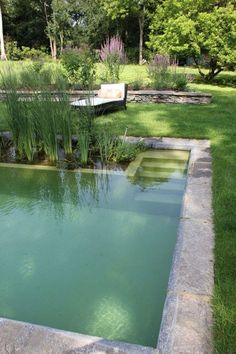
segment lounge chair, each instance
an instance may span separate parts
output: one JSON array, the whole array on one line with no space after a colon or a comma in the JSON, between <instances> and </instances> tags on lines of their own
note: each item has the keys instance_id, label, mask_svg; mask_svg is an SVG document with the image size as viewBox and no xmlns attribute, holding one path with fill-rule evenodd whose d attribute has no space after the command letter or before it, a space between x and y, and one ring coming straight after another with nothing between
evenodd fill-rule
<instances>
[{"instance_id":1,"label":"lounge chair","mask_svg":"<svg viewBox=\"0 0 236 354\"><path fill-rule=\"evenodd\" d=\"M100 114L106 111L111 110L118 109L116 108L122 107L126 108L127 93L128 85L123 83L117 84L102 84L100 89L98 92L97 96L91 97L84 99L78 100L71 103L72 106L80 108L90 106L94 108L95 113Z\"/></svg>"}]
</instances>

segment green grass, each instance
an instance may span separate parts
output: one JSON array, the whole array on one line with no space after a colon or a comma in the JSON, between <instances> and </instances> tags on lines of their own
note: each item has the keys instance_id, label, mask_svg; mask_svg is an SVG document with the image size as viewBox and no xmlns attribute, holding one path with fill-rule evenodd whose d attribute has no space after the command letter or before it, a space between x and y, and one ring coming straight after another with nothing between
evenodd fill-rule
<instances>
[{"instance_id":1,"label":"green grass","mask_svg":"<svg viewBox=\"0 0 236 354\"><path fill-rule=\"evenodd\" d=\"M95 124L102 125L108 122L112 122L114 131L118 134L123 134L128 126L128 135L143 136L161 136L191 138L201 139L206 138L211 140L211 147L213 159L213 201L215 233L216 237L215 248L215 286L213 303L214 317L215 353L220 354L226 353L231 354L235 353L236 333L236 89L207 85L191 85L192 89L212 93L214 98L212 103L208 105L152 104L129 104L127 111L121 111L97 118ZM0 106L0 130L8 129L5 117L6 113L3 102ZM132 77L131 72L125 74Z\"/></svg>"}]
</instances>

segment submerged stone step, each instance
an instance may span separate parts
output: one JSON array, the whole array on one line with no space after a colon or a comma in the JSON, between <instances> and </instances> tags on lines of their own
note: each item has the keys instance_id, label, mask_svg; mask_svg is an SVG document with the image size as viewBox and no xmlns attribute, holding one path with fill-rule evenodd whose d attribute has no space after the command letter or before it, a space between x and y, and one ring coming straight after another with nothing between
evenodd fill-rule
<instances>
[{"instance_id":1,"label":"submerged stone step","mask_svg":"<svg viewBox=\"0 0 236 354\"><path fill-rule=\"evenodd\" d=\"M142 163L145 162L149 163L147 162L153 163L151 162L158 163L172 163L178 165L182 165L187 163L188 161L187 159L183 158L181 158L177 159L166 156L167 157L155 157L157 158L151 157L146 157L142 159Z\"/></svg>"},{"instance_id":2,"label":"submerged stone step","mask_svg":"<svg viewBox=\"0 0 236 354\"><path fill-rule=\"evenodd\" d=\"M178 170L185 171L186 167L186 163L173 162L169 162L167 161L163 163L162 161L159 161L159 159L156 159L156 161L146 161L146 159L143 159L145 160L141 163L141 167L147 169L151 169L151 168L155 169L170 170L170 171L174 170Z\"/></svg>"},{"instance_id":3,"label":"submerged stone step","mask_svg":"<svg viewBox=\"0 0 236 354\"><path fill-rule=\"evenodd\" d=\"M147 158L170 159L174 160L178 160L187 161L189 157L189 153L188 151L172 150L150 150L145 152L144 152L142 157L146 159Z\"/></svg>"},{"instance_id":4,"label":"submerged stone step","mask_svg":"<svg viewBox=\"0 0 236 354\"><path fill-rule=\"evenodd\" d=\"M183 179L183 178L182 174L180 174L173 172L173 173L165 171L154 171L138 170L137 172L137 176L140 177L144 177L156 179L166 178L167 179L171 179L172 177L176 179Z\"/></svg>"},{"instance_id":5,"label":"submerged stone step","mask_svg":"<svg viewBox=\"0 0 236 354\"><path fill-rule=\"evenodd\" d=\"M139 185L142 189L169 190L179 191L183 190L186 182L186 178L179 179L171 178L172 179L164 178L157 178L155 179L147 177L143 177L135 176L133 180L135 185Z\"/></svg>"},{"instance_id":6,"label":"submerged stone step","mask_svg":"<svg viewBox=\"0 0 236 354\"><path fill-rule=\"evenodd\" d=\"M155 203L159 203L178 204L178 206L181 202L182 198L182 193L181 195L167 194L144 192L140 192L135 196L135 200L138 201L142 201Z\"/></svg>"}]
</instances>

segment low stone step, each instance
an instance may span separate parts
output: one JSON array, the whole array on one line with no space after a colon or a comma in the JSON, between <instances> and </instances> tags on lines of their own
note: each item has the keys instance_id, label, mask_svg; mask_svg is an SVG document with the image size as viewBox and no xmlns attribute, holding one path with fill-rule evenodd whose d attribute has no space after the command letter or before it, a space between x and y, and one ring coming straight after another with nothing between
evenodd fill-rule
<instances>
[{"instance_id":1,"label":"low stone step","mask_svg":"<svg viewBox=\"0 0 236 354\"><path fill-rule=\"evenodd\" d=\"M181 179L183 178L182 174L180 174L173 172L174 173L169 172L165 172L157 171L158 172L152 171L148 171L144 170L140 171L138 169L137 174L137 176L140 177L150 178L157 179L171 179L169 178Z\"/></svg>"},{"instance_id":2,"label":"low stone step","mask_svg":"<svg viewBox=\"0 0 236 354\"><path fill-rule=\"evenodd\" d=\"M147 161L143 161L141 164L141 168L150 169L152 168L157 169L157 168L159 169L172 171L173 170L180 170L184 171L186 168L186 163L172 162L167 162L169 161L163 162L162 162L157 159L156 161L151 162Z\"/></svg>"},{"instance_id":3,"label":"low stone step","mask_svg":"<svg viewBox=\"0 0 236 354\"><path fill-rule=\"evenodd\" d=\"M162 194L146 192L140 192L135 196L135 200L138 201L142 201L154 203L159 203L178 204L178 205L180 204L182 199L182 195L174 195L170 193L168 194Z\"/></svg>"}]
</instances>

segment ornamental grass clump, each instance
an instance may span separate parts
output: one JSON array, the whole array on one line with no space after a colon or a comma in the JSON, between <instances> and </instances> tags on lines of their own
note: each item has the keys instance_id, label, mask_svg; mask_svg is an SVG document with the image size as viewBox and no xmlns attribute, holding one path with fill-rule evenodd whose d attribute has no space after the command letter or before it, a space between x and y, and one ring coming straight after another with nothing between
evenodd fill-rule
<instances>
[{"instance_id":1,"label":"ornamental grass clump","mask_svg":"<svg viewBox=\"0 0 236 354\"><path fill-rule=\"evenodd\" d=\"M177 70L178 66L176 61L171 61L169 56L157 54L150 63L148 67L148 73L151 83L152 88L157 89L166 89L181 90L185 90L187 86L188 82L188 76L183 73L179 73Z\"/></svg>"},{"instance_id":2,"label":"ornamental grass clump","mask_svg":"<svg viewBox=\"0 0 236 354\"><path fill-rule=\"evenodd\" d=\"M121 65L126 63L126 58L125 52L124 48L124 44L119 36L114 36L112 37L107 39L105 43L102 46L100 52L100 58L105 68L104 78L106 81L115 82L119 81Z\"/></svg>"}]
</instances>

